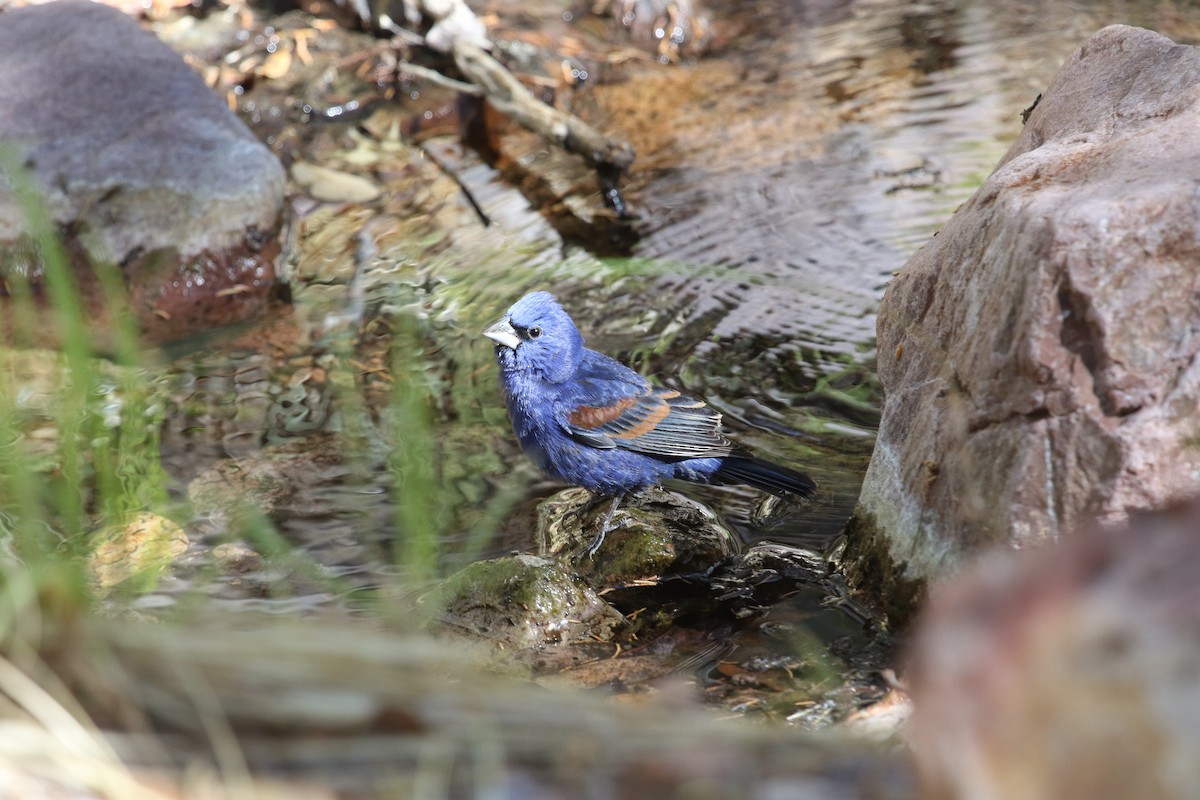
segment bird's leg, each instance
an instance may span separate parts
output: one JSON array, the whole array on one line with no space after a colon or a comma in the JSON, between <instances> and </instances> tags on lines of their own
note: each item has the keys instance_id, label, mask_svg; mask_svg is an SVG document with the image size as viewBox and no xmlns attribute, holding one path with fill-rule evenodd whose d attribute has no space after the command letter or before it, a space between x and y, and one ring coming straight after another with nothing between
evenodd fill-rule
<instances>
[{"instance_id":1,"label":"bird's leg","mask_svg":"<svg viewBox=\"0 0 1200 800\"><path fill-rule=\"evenodd\" d=\"M607 496L588 490L589 498L586 502L579 506L564 513L564 519L571 518L577 519L582 524L584 518L594 509L608 498Z\"/></svg>"},{"instance_id":2,"label":"bird's leg","mask_svg":"<svg viewBox=\"0 0 1200 800\"><path fill-rule=\"evenodd\" d=\"M626 493L620 493L613 497L612 501L600 527L599 531L593 540L583 552L589 559L593 559L601 546L607 534L612 528L611 523L614 515L621 501L624 497Z\"/></svg>"}]
</instances>

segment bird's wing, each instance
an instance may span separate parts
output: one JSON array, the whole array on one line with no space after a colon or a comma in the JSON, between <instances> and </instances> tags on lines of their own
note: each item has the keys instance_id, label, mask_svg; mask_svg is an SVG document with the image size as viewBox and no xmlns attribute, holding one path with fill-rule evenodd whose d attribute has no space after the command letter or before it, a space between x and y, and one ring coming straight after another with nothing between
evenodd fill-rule
<instances>
[{"instance_id":1,"label":"bird's wing","mask_svg":"<svg viewBox=\"0 0 1200 800\"><path fill-rule=\"evenodd\" d=\"M680 459L727 455L731 450L731 443L720 434L721 415L701 401L683 395L678 391L655 387L643 383L640 387L628 386L630 393L592 405L585 402L571 407L564 420L567 432L579 441L600 448L621 448L657 456Z\"/></svg>"}]
</instances>

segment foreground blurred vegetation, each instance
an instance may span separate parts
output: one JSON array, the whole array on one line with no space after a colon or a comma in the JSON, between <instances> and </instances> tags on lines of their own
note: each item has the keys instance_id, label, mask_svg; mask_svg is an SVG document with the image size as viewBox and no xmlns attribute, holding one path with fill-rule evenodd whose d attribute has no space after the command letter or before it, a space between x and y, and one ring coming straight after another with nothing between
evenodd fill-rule
<instances>
[{"instance_id":1,"label":"foreground blurred vegetation","mask_svg":"<svg viewBox=\"0 0 1200 800\"><path fill-rule=\"evenodd\" d=\"M7 171L29 221L40 278L36 288L9 264L0 278L11 297L5 305L7 336L16 347L0 349L0 533L13 560L4 564L4 582L11 584L19 571L66 577L69 582L82 584L85 558L93 544L91 533L124 523L141 511L164 511L167 500L165 477L158 462L158 439L163 413L140 365L142 357L129 314L116 313L105 338L110 350L103 355L94 349L100 338L84 314L65 253L33 187L8 160ZM118 307L124 292L116 267L96 270L108 303ZM24 344L49 338L60 343L60 351L21 349Z\"/></svg>"},{"instance_id":2,"label":"foreground blurred vegetation","mask_svg":"<svg viewBox=\"0 0 1200 800\"><path fill-rule=\"evenodd\" d=\"M122 277L116 265L92 265L105 309L85 311L71 263L29 180L9 160L3 164L29 221L30 243L23 258L0 264L4 318L0 348L0 716L9 732L0 748L0 779L20 796L30 775L109 797L158 797L129 777L108 740L88 717L98 714L117 729L145 726L132 720L163 716L153 695L134 690L155 667L137 664L141 647L150 665L165 657L174 659L183 683L166 689L190 697L194 712L227 782L247 774L225 705L259 666L273 672L298 638L321 650L331 644L327 627L298 634L296 614L259 617L252 625L260 632L241 644L220 639L226 628L248 624L214 617L204 600L213 564L193 565L190 584L171 606L148 609L138 602L156 589L186 553L196 517L186 488L164 470L160 440L171 401L172 365L163 353L142 347L127 308ZM374 559L394 565L395 585L351 586L284 537L251 485L225 494L224 538L245 542L272 567L307 581L308 591L336 597L355 593L354 609L408 630L421 622L422 606L404 598L465 560L476 558L515 499L510 493L482 499L466 517L461 510L463 451L434 434L437 418L453 415L469 429L485 424L479 396L431 365L429 321L401 313L390 315L382 335L361 337L355 325L336 326L325 345L336 404L333 448L352 474L380 473L372 483L391 493L392 529L403 536L374 535ZM404 653L419 672L427 659L441 663L444 649L413 640L395 651L355 638L365 661ZM229 663L243 673L226 684L203 674L207 666ZM319 698L320 676L306 673L292 688ZM329 668L315 651L290 656L320 673ZM150 627L147 640L134 622L147 619L173 625ZM333 645L332 657L353 661L345 642ZM364 367L363 339L372 341L374 363ZM294 590L281 580L280 595Z\"/></svg>"},{"instance_id":3,"label":"foreground blurred vegetation","mask_svg":"<svg viewBox=\"0 0 1200 800\"><path fill-rule=\"evenodd\" d=\"M143 348L128 309L119 268L104 264L93 265L105 311L84 310L71 264L30 183L10 162L6 164L33 232L27 259L0 264L0 286L4 287L5 343L0 349L0 532L7 557L0 565L7 603L18 602L12 587L32 581L72 587L69 593L83 608L102 598L111 603L147 592L188 544L183 530L194 517L183 486L173 484L161 462L160 439L170 402L171 365L161 352ZM428 580L454 566L443 560L441 542L451 541L460 561L476 557L515 498L507 495L482 503L465 519L459 511L463 481L445 480L444 468L453 475L470 469L458 455L450 465L440 458L453 447L435 434L436 417L454 416L469 427L485 424L483 406L471 382L453 382L425 358L430 346L428 324L399 313L388 320L386 336L374 335L374 364L364 367L358 332L350 325L336 329L324 346L331 354L328 382L337 398L332 428L351 471L366 472L377 467L393 493L394 529L406 532L397 545L375 554L411 579ZM304 557L282 538L251 492L238 498L236 489L228 497L228 536L245 538L262 554L295 561ZM4 610L6 641L32 608ZM336 576L308 570L338 591ZM53 351L36 346L56 342ZM463 535L446 535L452 526Z\"/></svg>"}]
</instances>

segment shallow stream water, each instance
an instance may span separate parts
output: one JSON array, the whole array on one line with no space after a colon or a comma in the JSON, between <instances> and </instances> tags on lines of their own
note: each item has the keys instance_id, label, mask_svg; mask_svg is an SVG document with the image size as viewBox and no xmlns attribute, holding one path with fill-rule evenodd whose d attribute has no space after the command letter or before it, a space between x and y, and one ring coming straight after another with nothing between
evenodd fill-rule
<instances>
[{"instance_id":1,"label":"shallow stream water","mask_svg":"<svg viewBox=\"0 0 1200 800\"><path fill-rule=\"evenodd\" d=\"M494 36L510 42L536 28L548 42L581 38L573 57L597 76L568 92L572 109L608 132L628 138L640 154L623 188L635 235L621 257L598 257L576 239L565 240L532 201L478 155L447 136L420 137L419 147L396 132L429 101L420 91L372 115L299 115L296 93L260 86L238 97L241 114L283 154L366 174L384 193L368 206L319 204L297 196L290 242L297 310L239 338L219 340L174 360L165 378L172 400L163 446L166 467L205 512L193 525L195 565L146 602L165 603L202 581L207 593L234 606L316 613L343 605L337 598L394 576L412 524L427 524L464 556L444 555L442 564L530 546L531 504L556 488L538 478L517 450L507 427L488 343L477 332L526 290L550 288L574 316L591 346L623 359L658 381L702 397L723 413L735 436L763 456L807 470L822 486L811 506L762 524L762 496L736 487L685 490L717 510L747 543L769 540L827 553L851 512L871 449L882 396L874 375L874 313L889 278L976 188L1020 131L1021 115L1083 38L1109 22L1141 24L1188 43L1200 32L1200 10L1180 4L865 0L861 2L716 3L710 6L713 37L709 53L677 64L662 64L634 43L597 45L597 22L582 24L560 4L495 5ZM229 481L231 472L254 473L259 500L281 486L262 509L284 539L344 582L339 590L254 563L214 579L204 571L205 545L239 535L222 495L196 491ZM422 470L397 467L394 454L411 434L387 412L407 383L429 389L425 440L434 461L425 506L417 516L394 504L397 471L415 481ZM860 619L815 590L772 610L775 627L806 627L849 670L867 644ZM306 84L326 107L371 89L364 70L344 88L331 79ZM361 456L349 464L323 434L350 434L362 441ZM336 321L349 312L376 325L355 342ZM329 33L324 69L357 45ZM775 649L761 627L738 642L747 651ZM398 348L391 343L402 319L416 319ZM375 247L364 259L355 242L365 228ZM281 31L296 23L293 17L264 22ZM602 203L594 186L584 200Z\"/></svg>"}]
</instances>

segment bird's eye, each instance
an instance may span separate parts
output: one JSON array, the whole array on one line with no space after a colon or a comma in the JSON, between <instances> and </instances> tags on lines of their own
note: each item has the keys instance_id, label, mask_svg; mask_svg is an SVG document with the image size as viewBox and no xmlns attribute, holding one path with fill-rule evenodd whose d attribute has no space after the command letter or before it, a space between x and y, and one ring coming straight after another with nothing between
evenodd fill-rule
<instances>
[{"instance_id":1,"label":"bird's eye","mask_svg":"<svg viewBox=\"0 0 1200 800\"><path fill-rule=\"evenodd\" d=\"M539 327L535 326L528 329L527 334L530 339L535 339L541 337L543 330Z\"/></svg>"}]
</instances>

